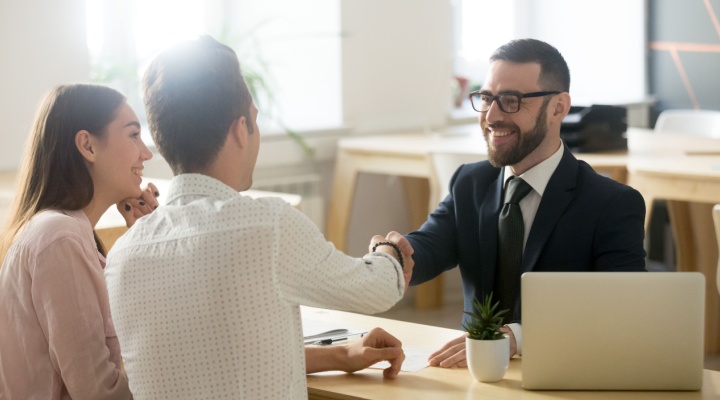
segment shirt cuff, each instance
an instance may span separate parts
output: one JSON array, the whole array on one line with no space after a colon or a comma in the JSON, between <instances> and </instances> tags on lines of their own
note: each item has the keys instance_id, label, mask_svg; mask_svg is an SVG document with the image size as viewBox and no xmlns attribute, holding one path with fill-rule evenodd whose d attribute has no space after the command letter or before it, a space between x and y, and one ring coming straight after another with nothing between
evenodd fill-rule
<instances>
[{"instance_id":1,"label":"shirt cuff","mask_svg":"<svg viewBox=\"0 0 720 400\"><path fill-rule=\"evenodd\" d=\"M392 264L396 271L397 275L398 290L401 296L404 295L405 284L404 277L404 273L402 268L398 260L392 256L386 253L380 252L372 252L374 253L369 253L362 258L367 262L367 257L372 256L378 257L382 257L388 259Z\"/></svg>"},{"instance_id":2,"label":"shirt cuff","mask_svg":"<svg viewBox=\"0 0 720 400\"><path fill-rule=\"evenodd\" d=\"M517 323L511 323L506 325L512 332L515 338L516 342L516 354L519 356L523 355L522 354L522 332L521 325Z\"/></svg>"}]
</instances>

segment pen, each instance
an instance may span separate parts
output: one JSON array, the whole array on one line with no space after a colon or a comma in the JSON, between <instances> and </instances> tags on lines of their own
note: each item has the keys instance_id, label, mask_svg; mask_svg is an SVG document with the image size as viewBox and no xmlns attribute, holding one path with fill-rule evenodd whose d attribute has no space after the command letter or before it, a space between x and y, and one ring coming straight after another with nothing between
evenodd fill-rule
<instances>
[{"instance_id":1,"label":"pen","mask_svg":"<svg viewBox=\"0 0 720 400\"><path fill-rule=\"evenodd\" d=\"M347 340L352 337L356 336L363 337L366 332L359 332L357 333L349 334L342 337L334 338L330 338L308 343L306 344L319 345L329 345L340 341Z\"/></svg>"}]
</instances>

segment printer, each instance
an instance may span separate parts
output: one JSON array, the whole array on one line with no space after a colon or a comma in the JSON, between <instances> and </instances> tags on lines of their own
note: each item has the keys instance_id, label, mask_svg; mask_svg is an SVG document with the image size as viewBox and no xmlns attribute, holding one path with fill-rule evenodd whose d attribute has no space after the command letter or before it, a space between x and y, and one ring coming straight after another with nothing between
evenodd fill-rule
<instances>
[{"instance_id":1,"label":"printer","mask_svg":"<svg viewBox=\"0 0 720 400\"><path fill-rule=\"evenodd\" d=\"M562 139L573 152L596 152L628 149L625 134L627 127L627 109L621 106L601 105L592 105L588 107L571 106L569 113L562 122L560 135Z\"/></svg>"}]
</instances>

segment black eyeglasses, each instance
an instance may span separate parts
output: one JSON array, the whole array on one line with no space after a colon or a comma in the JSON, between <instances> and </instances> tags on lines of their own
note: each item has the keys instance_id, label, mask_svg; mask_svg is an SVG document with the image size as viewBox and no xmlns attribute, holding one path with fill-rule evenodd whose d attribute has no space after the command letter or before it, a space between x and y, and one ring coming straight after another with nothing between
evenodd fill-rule
<instances>
[{"instance_id":1,"label":"black eyeglasses","mask_svg":"<svg viewBox=\"0 0 720 400\"><path fill-rule=\"evenodd\" d=\"M517 113L520 109L521 101L523 98L534 97L540 97L562 93L559 91L547 91L527 93L502 93L494 96L489 94L478 91L474 91L469 94L469 96L473 109L478 112L487 112L490 108L493 102L497 102L500 110L506 113Z\"/></svg>"}]
</instances>

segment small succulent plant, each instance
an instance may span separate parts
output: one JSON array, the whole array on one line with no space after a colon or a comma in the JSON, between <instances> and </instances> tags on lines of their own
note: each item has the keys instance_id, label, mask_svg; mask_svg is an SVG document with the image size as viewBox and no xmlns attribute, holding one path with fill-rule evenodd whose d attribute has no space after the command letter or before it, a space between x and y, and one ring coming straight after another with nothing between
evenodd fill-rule
<instances>
[{"instance_id":1,"label":"small succulent plant","mask_svg":"<svg viewBox=\"0 0 720 400\"><path fill-rule=\"evenodd\" d=\"M499 302L492 304L492 292L485 296L482 302L476 298L473 301L473 306L474 312L464 312L470 317L468 322L463 323L463 327L468 333L469 339L482 340L498 340L503 338L503 334L500 330L502 327L503 316L509 310L498 310Z\"/></svg>"}]
</instances>

